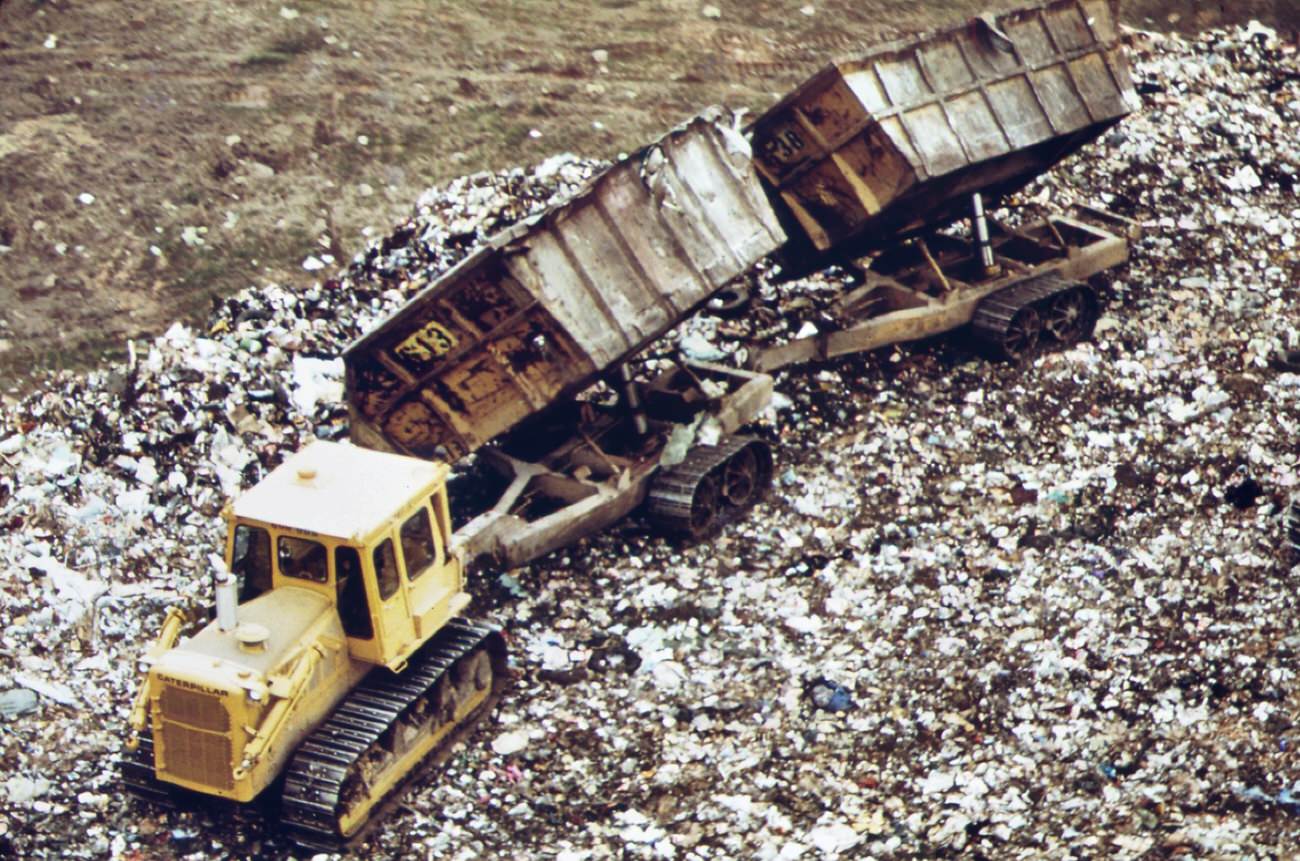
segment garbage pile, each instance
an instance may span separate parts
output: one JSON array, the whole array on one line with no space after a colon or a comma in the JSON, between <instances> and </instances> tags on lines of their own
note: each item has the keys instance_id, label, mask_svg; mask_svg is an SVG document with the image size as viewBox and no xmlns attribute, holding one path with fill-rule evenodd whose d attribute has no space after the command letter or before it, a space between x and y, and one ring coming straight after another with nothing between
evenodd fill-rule
<instances>
[{"instance_id":1,"label":"garbage pile","mask_svg":"<svg viewBox=\"0 0 1300 861\"><path fill-rule=\"evenodd\" d=\"M776 485L765 503L707 544L683 547L649 535L635 520L523 569L474 578L475 610L510 627L519 680L462 751L419 782L357 857L766 859L988 857L1249 857L1286 855L1300 841L1297 592L1282 514L1300 479L1300 373L1283 357L1300 348L1296 237L1300 222L1300 61L1295 47L1258 24L1191 39L1137 33L1130 46L1145 110L1014 200L1023 207L1099 204L1144 224L1131 265L1108 284L1110 303L1092 342L1015 367L987 362L951 338L783 375L767 432L780 441ZM532 169L471 176L424 196L413 215L336 276L312 285L253 288L220 305L202 330L176 326L121 366L60 381L5 414L0 432L0 547L7 575L0 583L0 853L30 857L197 858L289 855L292 849L255 814L198 806L171 813L133 804L118 793L114 762L136 682L134 664L170 604L209 604L205 553L217 549L222 504L310 437L345 434L338 350L494 230L572 191L600 165L563 156ZM752 320L690 319L664 348L737 360L749 343L793 336L840 281L834 272L777 287L762 280Z\"/></svg>"}]
</instances>

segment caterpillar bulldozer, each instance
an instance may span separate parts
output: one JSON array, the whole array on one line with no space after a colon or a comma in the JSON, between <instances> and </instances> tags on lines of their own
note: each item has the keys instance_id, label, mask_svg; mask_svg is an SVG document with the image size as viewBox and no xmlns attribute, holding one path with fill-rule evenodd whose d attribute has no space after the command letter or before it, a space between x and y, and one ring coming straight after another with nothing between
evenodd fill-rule
<instances>
[{"instance_id":1,"label":"caterpillar bulldozer","mask_svg":"<svg viewBox=\"0 0 1300 861\"><path fill-rule=\"evenodd\" d=\"M185 620L174 610L143 663L148 674L130 718L134 749L124 765L125 780L139 794L165 801L172 785L239 802L252 801L282 776L280 807L282 822L299 843L329 848L360 833L375 807L475 716L491 708L506 675L506 646L500 631L458 619L468 602L461 558L447 551L451 535L446 483L448 466L321 440L294 455L224 512L229 525L224 559L216 560L217 617L183 641L178 636Z\"/></svg>"}]
</instances>

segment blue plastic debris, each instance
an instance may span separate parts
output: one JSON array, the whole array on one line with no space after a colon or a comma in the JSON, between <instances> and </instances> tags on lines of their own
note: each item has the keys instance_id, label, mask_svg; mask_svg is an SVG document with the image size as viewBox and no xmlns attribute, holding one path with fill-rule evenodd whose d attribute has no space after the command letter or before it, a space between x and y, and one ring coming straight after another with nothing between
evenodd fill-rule
<instances>
[{"instance_id":1,"label":"blue plastic debris","mask_svg":"<svg viewBox=\"0 0 1300 861\"><path fill-rule=\"evenodd\" d=\"M835 712L848 711L854 707L850 691L838 683L825 678L820 678L809 686L808 691L815 707L826 711Z\"/></svg>"},{"instance_id":2,"label":"blue plastic debris","mask_svg":"<svg viewBox=\"0 0 1300 861\"><path fill-rule=\"evenodd\" d=\"M0 693L0 716L7 718L15 717L37 710L39 703L38 697L35 692L22 688L15 688Z\"/></svg>"},{"instance_id":3,"label":"blue plastic debris","mask_svg":"<svg viewBox=\"0 0 1300 861\"><path fill-rule=\"evenodd\" d=\"M519 599L527 598L528 594L520 582L514 577L507 573L503 573L498 578L498 584L500 588L514 598Z\"/></svg>"},{"instance_id":4,"label":"blue plastic debris","mask_svg":"<svg viewBox=\"0 0 1300 861\"><path fill-rule=\"evenodd\" d=\"M1300 813L1300 781L1288 788L1283 788L1275 795L1255 786L1245 786L1237 785L1233 789L1234 794L1242 800L1267 804L1276 804L1294 814Z\"/></svg>"}]
</instances>

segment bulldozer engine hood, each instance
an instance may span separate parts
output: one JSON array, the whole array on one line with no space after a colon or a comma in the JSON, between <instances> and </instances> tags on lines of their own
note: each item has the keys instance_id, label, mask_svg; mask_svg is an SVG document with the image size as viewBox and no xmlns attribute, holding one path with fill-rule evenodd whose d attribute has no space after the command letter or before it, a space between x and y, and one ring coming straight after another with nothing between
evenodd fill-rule
<instances>
[{"instance_id":1,"label":"bulldozer engine hood","mask_svg":"<svg viewBox=\"0 0 1300 861\"><path fill-rule=\"evenodd\" d=\"M322 667L321 654L338 654L344 642L340 622L331 602L319 593L296 587L281 587L238 607L238 625L224 632L215 620L159 657L150 672L153 729L159 778L184 786L244 802L256 796L272 778L287 749L279 742L281 724L266 723L280 702L298 716Z\"/></svg>"},{"instance_id":2,"label":"bulldozer engine hood","mask_svg":"<svg viewBox=\"0 0 1300 861\"><path fill-rule=\"evenodd\" d=\"M214 675L233 674L244 688L252 680L269 683L273 676L288 672L297 653L317 640L316 633L331 633L342 640L342 631L317 631L325 617L333 617L331 602L320 594L307 589L283 587L264 594L238 607L238 623L232 631L221 631L215 619L193 636L181 642L157 664L158 669L179 660L192 667L195 659L214 670ZM336 620L334 625L325 624L325 628L338 628Z\"/></svg>"}]
</instances>

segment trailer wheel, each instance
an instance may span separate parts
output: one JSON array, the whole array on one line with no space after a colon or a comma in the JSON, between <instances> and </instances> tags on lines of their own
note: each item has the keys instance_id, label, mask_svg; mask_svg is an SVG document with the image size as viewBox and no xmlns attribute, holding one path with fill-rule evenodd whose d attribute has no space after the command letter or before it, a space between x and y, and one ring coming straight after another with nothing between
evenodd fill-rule
<instances>
[{"instance_id":1,"label":"trailer wheel","mask_svg":"<svg viewBox=\"0 0 1300 861\"><path fill-rule=\"evenodd\" d=\"M708 535L718 521L720 498L720 484L715 473L702 478L697 485L692 499L688 527L691 538L699 538Z\"/></svg>"},{"instance_id":2,"label":"trailer wheel","mask_svg":"<svg viewBox=\"0 0 1300 861\"><path fill-rule=\"evenodd\" d=\"M740 509L750 506L761 498L771 481L772 467L772 458L770 450L764 443L755 442L742 449L730 458L721 469L721 497L728 506Z\"/></svg>"},{"instance_id":3,"label":"trailer wheel","mask_svg":"<svg viewBox=\"0 0 1300 861\"><path fill-rule=\"evenodd\" d=\"M1038 345L1043 329L1042 320L1037 310L1033 308L1024 308L1014 315L1002 337L999 347L1007 359L1014 361L1022 360L1032 354Z\"/></svg>"},{"instance_id":4,"label":"trailer wheel","mask_svg":"<svg viewBox=\"0 0 1300 861\"><path fill-rule=\"evenodd\" d=\"M753 498L757 489L758 477L758 466L756 457L750 448L745 448L728 460L722 469L721 494L724 501L728 504L738 508L747 505Z\"/></svg>"},{"instance_id":5,"label":"trailer wheel","mask_svg":"<svg viewBox=\"0 0 1300 861\"><path fill-rule=\"evenodd\" d=\"M1031 278L986 297L979 303L971 320L971 331L992 357L1019 362L1034 355L1043 339L1069 343L1089 335L1096 321L1099 306L1096 294L1085 285L1050 274Z\"/></svg>"},{"instance_id":6,"label":"trailer wheel","mask_svg":"<svg viewBox=\"0 0 1300 861\"><path fill-rule=\"evenodd\" d=\"M645 512L650 522L659 530L695 541L707 537L727 519L757 501L770 483L773 470L772 454L767 442L753 437L728 437L713 445L702 445L691 451L686 459L656 476L645 501Z\"/></svg>"},{"instance_id":7,"label":"trailer wheel","mask_svg":"<svg viewBox=\"0 0 1300 861\"><path fill-rule=\"evenodd\" d=\"M1087 288L1078 287L1059 294L1045 301L1041 314L1044 333L1060 344L1068 346L1088 338L1091 334L1097 320L1096 303Z\"/></svg>"}]
</instances>

